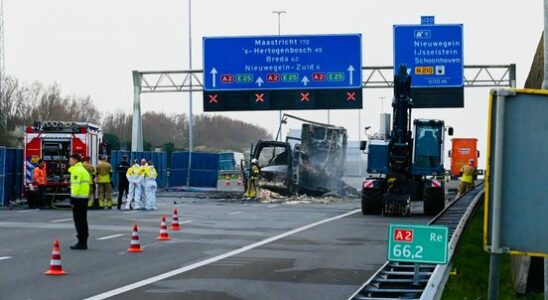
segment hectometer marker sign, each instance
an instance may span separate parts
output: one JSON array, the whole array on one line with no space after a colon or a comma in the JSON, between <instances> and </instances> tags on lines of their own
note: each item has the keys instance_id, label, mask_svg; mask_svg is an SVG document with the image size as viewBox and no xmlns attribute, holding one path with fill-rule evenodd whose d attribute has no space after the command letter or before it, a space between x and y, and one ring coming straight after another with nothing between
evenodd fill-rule
<instances>
[{"instance_id":1,"label":"hectometer marker sign","mask_svg":"<svg viewBox=\"0 0 548 300\"><path fill-rule=\"evenodd\" d=\"M428 263L443 264L447 263L448 237L448 228L444 226L431 226L421 225L399 224L392 224L389 226L388 249L388 260L393 261L423 263Z\"/></svg>"}]
</instances>

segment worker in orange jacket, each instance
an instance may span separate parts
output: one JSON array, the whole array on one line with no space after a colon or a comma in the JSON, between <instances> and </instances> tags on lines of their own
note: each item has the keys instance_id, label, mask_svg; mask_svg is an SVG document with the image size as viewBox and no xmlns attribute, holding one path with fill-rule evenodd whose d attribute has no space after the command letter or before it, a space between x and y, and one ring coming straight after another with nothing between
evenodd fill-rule
<instances>
[{"instance_id":1,"label":"worker in orange jacket","mask_svg":"<svg viewBox=\"0 0 548 300\"><path fill-rule=\"evenodd\" d=\"M39 200L39 201L38 205L40 209L45 209L46 207L45 198L47 181L46 164L44 160L39 158L38 163L38 167L36 167L33 171L33 177L34 181L38 188Z\"/></svg>"}]
</instances>

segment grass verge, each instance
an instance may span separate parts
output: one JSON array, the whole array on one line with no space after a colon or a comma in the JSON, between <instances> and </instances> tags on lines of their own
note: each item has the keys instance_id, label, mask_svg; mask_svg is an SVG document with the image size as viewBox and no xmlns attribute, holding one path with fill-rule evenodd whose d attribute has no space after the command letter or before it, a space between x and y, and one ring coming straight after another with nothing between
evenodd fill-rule
<instances>
[{"instance_id":1,"label":"grass verge","mask_svg":"<svg viewBox=\"0 0 548 300\"><path fill-rule=\"evenodd\" d=\"M476 210L462 236L452 271L456 271L456 275L450 275L442 297L443 300L472 300L487 299L489 266L489 254L483 250L483 243L482 239L483 229L483 204L480 209ZM516 295L512 286L510 267L510 255L502 255L501 276L499 295L499 299L524 299L539 300L543 299L543 295L532 295L524 296Z\"/></svg>"}]
</instances>

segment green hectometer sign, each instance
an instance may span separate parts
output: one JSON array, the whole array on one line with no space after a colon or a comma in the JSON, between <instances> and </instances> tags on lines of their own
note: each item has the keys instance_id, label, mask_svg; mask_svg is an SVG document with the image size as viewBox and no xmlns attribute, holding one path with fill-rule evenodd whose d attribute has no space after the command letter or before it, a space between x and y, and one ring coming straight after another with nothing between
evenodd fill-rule
<instances>
[{"instance_id":1,"label":"green hectometer sign","mask_svg":"<svg viewBox=\"0 0 548 300\"><path fill-rule=\"evenodd\" d=\"M388 238L388 261L443 264L447 264L448 240L448 228L444 226L410 225L409 224L390 224Z\"/></svg>"}]
</instances>

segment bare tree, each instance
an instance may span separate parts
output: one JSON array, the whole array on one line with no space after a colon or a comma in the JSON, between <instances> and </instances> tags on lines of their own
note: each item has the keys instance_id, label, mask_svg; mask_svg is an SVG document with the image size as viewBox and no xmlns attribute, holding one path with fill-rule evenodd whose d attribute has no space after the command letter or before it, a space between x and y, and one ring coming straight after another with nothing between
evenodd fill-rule
<instances>
[{"instance_id":1,"label":"bare tree","mask_svg":"<svg viewBox=\"0 0 548 300\"><path fill-rule=\"evenodd\" d=\"M59 86L55 84L45 87L41 84L37 82L30 84L25 84L13 77L7 77L0 104L0 144L5 145L14 145L23 137L19 136L13 136L12 132L19 126L29 125L38 120L56 120L98 122L101 120L101 114L89 96L85 97L79 97L75 96L69 97L62 96Z\"/></svg>"},{"instance_id":2,"label":"bare tree","mask_svg":"<svg viewBox=\"0 0 548 300\"><path fill-rule=\"evenodd\" d=\"M115 135L120 139L121 143L127 143L131 141L132 116L128 114L123 111L119 110L114 113L108 113L104 118L102 123L103 131L107 133L111 133Z\"/></svg>"}]
</instances>

